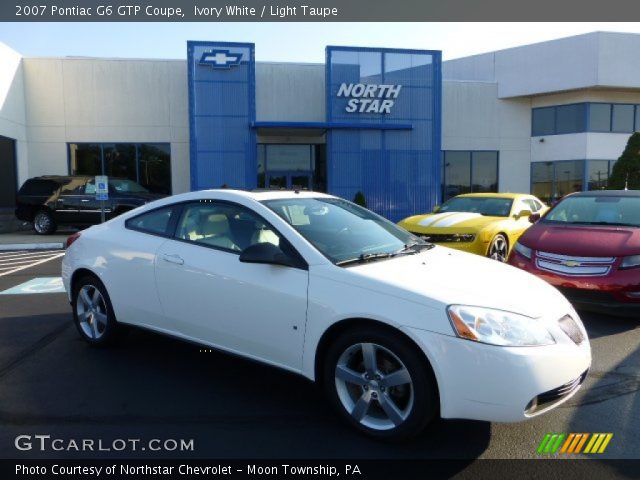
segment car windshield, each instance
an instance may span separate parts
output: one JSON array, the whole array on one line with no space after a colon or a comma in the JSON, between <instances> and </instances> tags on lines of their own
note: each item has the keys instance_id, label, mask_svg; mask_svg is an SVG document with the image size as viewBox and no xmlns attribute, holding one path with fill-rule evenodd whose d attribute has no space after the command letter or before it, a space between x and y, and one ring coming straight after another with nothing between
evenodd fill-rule
<instances>
[{"instance_id":1,"label":"car windshield","mask_svg":"<svg viewBox=\"0 0 640 480\"><path fill-rule=\"evenodd\" d=\"M137 183L131 180L125 179L111 179L109 182L111 187L115 192L122 193L148 193L148 190Z\"/></svg>"},{"instance_id":2,"label":"car windshield","mask_svg":"<svg viewBox=\"0 0 640 480\"><path fill-rule=\"evenodd\" d=\"M558 203L543 219L543 223L601 225L606 225L640 227L640 196L569 196Z\"/></svg>"},{"instance_id":3,"label":"car windshield","mask_svg":"<svg viewBox=\"0 0 640 480\"><path fill-rule=\"evenodd\" d=\"M486 216L508 217L512 208L513 199L496 197L454 197L443 204L438 211L438 213L453 212L464 212L477 213Z\"/></svg>"},{"instance_id":4,"label":"car windshield","mask_svg":"<svg viewBox=\"0 0 640 480\"><path fill-rule=\"evenodd\" d=\"M286 221L333 263L340 265L345 265L379 259L390 258L397 255L416 252L431 245L372 212L347 201L334 198L288 198L262 202Z\"/></svg>"}]
</instances>

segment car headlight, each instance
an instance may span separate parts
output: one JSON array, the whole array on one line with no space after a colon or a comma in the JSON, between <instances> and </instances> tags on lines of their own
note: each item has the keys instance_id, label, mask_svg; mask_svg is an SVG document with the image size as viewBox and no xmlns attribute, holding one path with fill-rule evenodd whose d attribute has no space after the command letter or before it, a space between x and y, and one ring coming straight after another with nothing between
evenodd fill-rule
<instances>
[{"instance_id":1,"label":"car headlight","mask_svg":"<svg viewBox=\"0 0 640 480\"><path fill-rule=\"evenodd\" d=\"M640 255L633 255L631 256L623 257L621 264L619 268L622 269L633 268L640 267Z\"/></svg>"},{"instance_id":2,"label":"car headlight","mask_svg":"<svg viewBox=\"0 0 640 480\"><path fill-rule=\"evenodd\" d=\"M516 242L513 249L521 255L528 259L531 259L532 255L532 249L518 242Z\"/></svg>"},{"instance_id":3,"label":"car headlight","mask_svg":"<svg viewBox=\"0 0 640 480\"><path fill-rule=\"evenodd\" d=\"M459 305L450 305L447 310L454 330L458 337L477 342L501 346L538 346L555 344L555 340L548 330L535 319L511 312L479 307Z\"/></svg>"}]
</instances>

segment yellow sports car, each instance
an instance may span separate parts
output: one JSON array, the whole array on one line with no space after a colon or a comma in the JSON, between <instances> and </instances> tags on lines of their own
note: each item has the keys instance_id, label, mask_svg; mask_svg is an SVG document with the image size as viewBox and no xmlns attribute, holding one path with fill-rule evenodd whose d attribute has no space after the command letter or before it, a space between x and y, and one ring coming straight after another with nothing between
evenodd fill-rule
<instances>
[{"instance_id":1,"label":"yellow sports car","mask_svg":"<svg viewBox=\"0 0 640 480\"><path fill-rule=\"evenodd\" d=\"M533 214L543 214L549 209L538 198L527 194L495 193L476 193L459 195L448 200L430 214L411 216L399 222L400 226L430 242L484 256L503 262L507 260L511 248L520 236L530 225L529 216Z\"/></svg>"}]
</instances>

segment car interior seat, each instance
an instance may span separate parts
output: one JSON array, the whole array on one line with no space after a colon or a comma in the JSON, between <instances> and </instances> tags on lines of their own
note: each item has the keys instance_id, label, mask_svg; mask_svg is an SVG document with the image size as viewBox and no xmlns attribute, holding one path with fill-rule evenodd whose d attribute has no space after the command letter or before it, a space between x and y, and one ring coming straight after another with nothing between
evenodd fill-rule
<instances>
[{"instance_id":1,"label":"car interior seat","mask_svg":"<svg viewBox=\"0 0 640 480\"><path fill-rule=\"evenodd\" d=\"M235 250L241 250L239 246L232 240L228 218L223 214L215 214L202 215L199 232L202 236L202 238L198 240L202 243L223 248Z\"/></svg>"}]
</instances>

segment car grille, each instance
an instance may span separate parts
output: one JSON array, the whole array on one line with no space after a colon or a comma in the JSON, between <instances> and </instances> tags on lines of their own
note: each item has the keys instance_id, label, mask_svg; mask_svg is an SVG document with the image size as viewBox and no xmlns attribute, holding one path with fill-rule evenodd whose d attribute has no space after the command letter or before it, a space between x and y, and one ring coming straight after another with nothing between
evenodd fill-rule
<instances>
[{"instance_id":1,"label":"car grille","mask_svg":"<svg viewBox=\"0 0 640 480\"><path fill-rule=\"evenodd\" d=\"M526 414L531 415L538 413L559 402L576 391L579 388L586 378L589 370L585 370L579 377L565 384L553 389L540 394L530 401L525 410Z\"/></svg>"},{"instance_id":2,"label":"car grille","mask_svg":"<svg viewBox=\"0 0 640 480\"><path fill-rule=\"evenodd\" d=\"M435 243L469 243L475 241L475 235L471 234L428 234L414 233L414 234L427 241Z\"/></svg>"},{"instance_id":3,"label":"car grille","mask_svg":"<svg viewBox=\"0 0 640 480\"><path fill-rule=\"evenodd\" d=\"M615 261L615 257L589 257L569 256L540 251L536 251L536 265L539 269L559 274L565 276L589 276L593 277L604 276L610 272Z\"/></svg>"},{"instance_id":4,"label":"car grille","mask_svg":"<svg viewBox=\"0 0 640 480\"><path fill-rule=\"evenodd\" d=\"M584 342L585 338L580 328L575 320L569 315L566 315L558 321L560 327L574 343L578 344L578 345Z\"/></svg>"}]
</instances>

